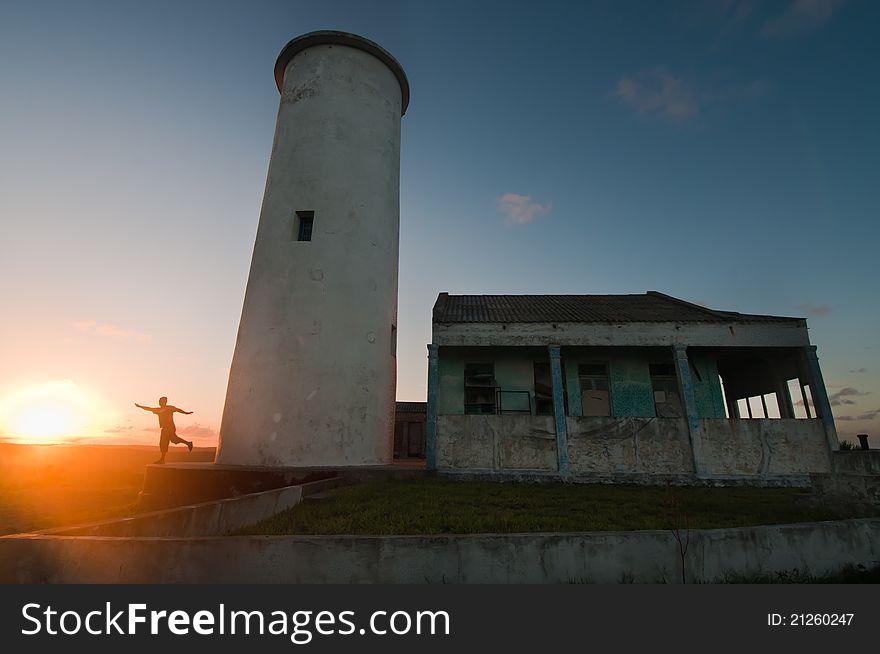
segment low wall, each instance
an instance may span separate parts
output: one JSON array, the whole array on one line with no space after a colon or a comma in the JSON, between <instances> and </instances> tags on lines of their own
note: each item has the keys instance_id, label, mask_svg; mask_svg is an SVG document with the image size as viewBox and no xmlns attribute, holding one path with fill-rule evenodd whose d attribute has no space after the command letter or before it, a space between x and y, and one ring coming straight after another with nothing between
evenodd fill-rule
<instances>
[{"instance_id":1,"label":"low wall","mask_svg":"<svg viewBox=\"0 0 880 654\"><path fill-rule=\"evenodd\" d=\"M59 536L153 537L180 537L221 536L243 527L259 522L300 503L305 496L335 487L338 483L337 478L244 495L240 497L138 514L133 516L34 532L38 535Z\"/></svg>"},{"instance_id":2,"label":"low wall","mask_svg":"<svg viewBox=\"0 0 880 654\"><path fill-rule=\"evenodd\" d=\"M693 462L686 420L677 418L601 417L567 417L569 468L572 474L612 473L661 475L666 474L693 474Z\"/></svg>"},{"instance_id":3,"label":"low wall","mask_svg":"<svg viewBox=\"0 0 880 654\"><path fill-rule=\"evenodd\" d=\"M760 476L802 474L828 472L831 466L824 425L821 420L787 419L701 419L700 426L701 458L705 474L721 476L748 475Z\"/></svg>"},{"instance_id":4,"label":"low wall","mask_svg":"<svg viewBox=\"0 0 880 654\"><path fill-rule=\"evenodd\" d=\"M729 420L716 418L699 420L701 476L712 479L789 479L801 485L809 474L830 472L831 462L824 426L820 420L780 419ZM569 474L572 478L612 476L694 476L693 456L687 421L683 418L633 417L568 417L566 421L568 448ZM523 472L557 474L557 446L554 418L546 416L483 415L442 415L438 417L437 465L440 472ZM839 464L880 471L880 457L854 457L866 453L854 452Z\"/></svg>"},{"instance_id":5,"label":"low wall","mask_svg":"<svg viewBox=\"0 0 880 654\"><path fill-rule=\"evenodd\" d=\"M833 452L833 466L835 472L850 473L872 475L880 475L880 450L858 450L844 451L842 450Z\"/></svg>"},{"instance_id":6,"label":"low wall","mask_svg":"<svg viewBox=\"0 0 880 654\"><path fill-rule=\"evenodd\" d=\"M163 465L151 464L145 468L144 485L138 501L143 510L157 510L241 496L336 477L338 472L331 468L270 468L255 466L226 465L213 463L172 463Z\"/></svg>"},{"instance_id":7,"label":"low wall","mask_svg":"<svg viewBox=\"0 0 880 654\"><path fill-rule=\"evenodd\" d=\"M436 536L242 536L219 538L124 538L23 535L0 538L0 583L534 583L680 582L681 574L677 544L670 531L590 532L586 533ZM713 582L730 575L748 575L798 570L817 575L832 573L847 565L875 566L880 558L880 518L830 522L692 531L685 566L687 582Z\"/></svg>"},{"instance_id":8,"label":"low wall","mask_svg":"<svg viewBox=\"0 0 880 654\"><path fill-rule=\"evenodd\" d=\"M557 451L554 418L550 416L503 415L440 415L438 420L437 463L438 469L473 469L498 471L509 470L532 470L555 471L557 467Z\"/></svg>"}]
</instances>

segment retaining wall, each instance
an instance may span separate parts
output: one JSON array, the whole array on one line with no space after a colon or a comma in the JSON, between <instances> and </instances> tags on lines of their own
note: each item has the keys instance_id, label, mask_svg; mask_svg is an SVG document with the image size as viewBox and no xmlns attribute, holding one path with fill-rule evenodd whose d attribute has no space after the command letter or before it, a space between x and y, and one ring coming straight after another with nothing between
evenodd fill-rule
<instances>
[{"instance_id":1,"label":"retaining wall","mask_svg":"<svg viewBox=\"0 0 880 654\"><path fill-rule=\"evenodd\" d=\"M221 536L243 527L254 524L299 504L304 497L334 487L339 483L339 479L329 479L310 483L286 487L218 501L195 504L171 509L148 512L122 518L39 531L34 534L49 536L178 537Z\"/></svg>"},{"instance_id":2,"label":"retaining wall","mask_svg":"<svg viewBox=\"0 0 880 654\"><path fill-rule=\"evenodd\" d=\"M0 538L0 582L6 583L427 583L553 583L680 582L680 569L677 542L670 531L541 534L412 536L242 536L219 538L129 538L22 535ZM742 575L799 570L819 575L835 572L847 564L876 565L880 559L880 518L842 521L691 531L686 563L687 582L712 582L731 574Z\"/></svg>"}]
</instances>

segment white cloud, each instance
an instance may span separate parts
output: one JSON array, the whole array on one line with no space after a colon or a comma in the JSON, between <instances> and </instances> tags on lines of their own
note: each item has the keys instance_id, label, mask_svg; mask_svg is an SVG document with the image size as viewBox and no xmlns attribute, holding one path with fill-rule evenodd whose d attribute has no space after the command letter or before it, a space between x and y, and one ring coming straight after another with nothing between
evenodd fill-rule
<instances>
[{"instance_id":1,"label":"white cloud","mask_svg":"<svg viewBox=\"0 0 880 654\"><path fill-rule=\"evenodd\" d=\"M110 337L119 340L133 340L139 343L144 343L150 340L150 336L146 334L132 330L124 329L112 324L106 323L99 323L94 320L85 320L72 323L74 328L81 332Z\"/></svg>"},{"instance_id":2,"label":"white cloud","mask_svg":"<svg viewBox=\"0 0 880 654\"><path fill-rule=\"evenodd\" d=\"M804 303L796 306L795 308L799 311L809 316L813 317L826 316L831 313L831 308L827 305L813 305L808 303Z\"/></svg>"},{"instance_id":3,"label":"white cloud","mask_svg":"<svg viewBox=\"0 0 880 654\"><path fill-rule=\"evenodd\" d=\"M843 5L845 0L792 0L783 13L767 21L762 28L762 34L768 38L782 38L806 34L820 27L827 22L838 9Z\"/></svg>"},{"instance_id":4,"label":"white cloud","mask_svg":"<svg viewBox=\"0 0 880 654\"><path fill-rule=\"evenodd\" d=\"M642 71L633 77L621 79L609 94L625 105L641 114L655 114L677 123L683 123L698 116L705 108L740 106L754 102L772 92L773 86L768 80L754 80L742 83L733 83L710 86L706 88L698 88L690 81L670 71L663 66Z\"/></svg>"},{"instance_id":5,"label":"white cloud","mask_svg":"<svg viewBox=\"0 0 880 654\"><path fill-rule=\"evenodd\" d=\"M514 193L507 193L497 198L499 211L508 215L511 221L516 224L527 224L533 221L539 215L547 212L552 208L552 203L542 204L535 202L531 196L521 195Z\"/></svg>"}]
</instances>

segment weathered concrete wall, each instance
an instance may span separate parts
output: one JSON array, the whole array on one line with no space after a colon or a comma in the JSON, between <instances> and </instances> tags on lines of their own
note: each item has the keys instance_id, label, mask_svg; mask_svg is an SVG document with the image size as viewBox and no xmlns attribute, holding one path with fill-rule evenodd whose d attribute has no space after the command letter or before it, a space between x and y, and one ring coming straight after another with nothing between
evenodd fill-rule
<instances>
[{"instance_id":1,"label":"weathered concrete wall","mask_svg":"<svg viewBox=\"0 0 880 654\"><path fill-rule=\"evenodd\" d=\"M858 450L846 451L838 450L833 453L833 461L835 471L861 474L869 474L880 475L880 450Z\"/></svg>"},{"instance_id":2,"label":"weathered concrete wall","mask_svg":"<svg viewBox=\"0 0 880 654\"><path fill-rule=\"evenodd\" d=\"M641 473L664 474L689 474L693 472L692 456L685 419L661 418L631 418L567 417L569 463L572 474L595 473Z\"/></svg>"},{"instance_id":3,"label":"weathered concrete wall","mask_svg":"<svg viewBox=\"0 0 880 654\"><path fill-rule=\"evenodd\" d=\"M750 476L758 478L792 478L793 483L811 473L829 472L831 463L821 420L753 419L749 420L703 419L699 423L703 475L720 478ZM682 418L570 417L566 417L569 464L571 476L611 475L694 475L693 458L686 419ZM438 417L438 470L507 471L557 471L555 430L552 416L487 415L462 415Z\"/></svg>"},{"instance_id":4,"label":"weathered concrete wall","mask_svg":"<svg viewBox=\"0 0 880 654\"><path fill-rule=\"evenodd\" d=\"M461 469L502 471L507 470L557 470L556 440L553 416L498 415L440 415L438 419L438 439L437 462L438 470Z\"/></svg>"},{"instance_id":5,"label":"weathered concrete wall","mask_svg":"<svg viewBox=\"0 0 880 654\"><path fill-rule=\"evenodd\" d=\"M801 323L792 322L720 323L680 323L668 322L646 323L562 323L552 324L530 323L481 323L433 324L432 343L442 346L546 346L549 342L562 346L669 346L681 344L691 347L803 347L810 345L805 320Z\"/></svg>"},{"instance_id":6,"label":"weathered concrete wall","mask_svg":"<svg viewBox=\"0 0 880 654\"><path fill-rule=\"evenodd\" d=\"M343 42L311 46L293 55L284 72L273 149L222 419L217 463L270 466L370 465L391 463L396 382L393 340L396 336L399 214L399 166L402 89L393 69L379 58ZM315 212L311 241L297 240L297 211Z\"/></svg>"},{"instance_id":7,"label":"weathered concrete wall","mask_svg":"<svg viewBox=\"0 0 880 654\"><path fill-rule=\"evenodd\" d=\"M821 420L779 419L713 420L705 419L700 421L700 440L704 474L725 476L738 475L780 475L830 472L830 456L827 446L824 428Z\"/></svg>"},{"instance_id":8,"label":"weathered concrete wall","mask_svg":"<svg viewBox=\"0 0 880 654\"><path fill-rule=\"evenodd\" d=\"M671 531L445 536L249 536L187 539L24 536L0 538L0 583L554 583L680 582L681 574L677 545ZM875 565L880 558L880 518L803 524L692 531L685 566L687 582L712 582L728 576L799 570L818 575L836 572L845 565Z\"/></svg>"},{"instance_id":9,"label":"weathered concrete wall","mask_svg":"<svg viewBox=\"0 0 880 654\"><path fill-rule=\"evenodd\" d=\"M728 479L746 475L761 478L801 477L812 473L830 472L831 465L821 420L746 420L702 419L699 424L703 475ZM651 418L579 417L567 416L569 471L571 475L694 475L693 459L686 420L682 418ZM557 471L556 440L553 417L547 416L488 415L448 415L438 417L437 464L439 470L506 471Z\"/></svg>"},{"instance_id":10,"label":"weathered concrete wall","mask_svg":"<svg viewBox=\"0 0 880 654\"><path fill-rule=\"evenodd\" d=\"M880 474L866 474L847 472L833 472L835 473L810 474L810 483L814 498L821 503L841 503L845 505L861 505L875 508L880 505Z\"/></svg>"}]
</instances>

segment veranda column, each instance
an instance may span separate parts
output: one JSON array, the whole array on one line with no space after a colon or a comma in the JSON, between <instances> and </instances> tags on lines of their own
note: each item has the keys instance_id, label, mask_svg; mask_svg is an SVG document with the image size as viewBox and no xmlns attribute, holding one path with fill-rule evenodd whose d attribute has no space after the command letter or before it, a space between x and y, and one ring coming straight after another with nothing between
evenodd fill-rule
<instances>
[{"instance_id":1,"label":"veranda column","mask_svg":"<svg viewBox=\"0 0 880 654\"><path fill-rule=\"evenodd\" d=\"M815 404L814 408L824 425L829 449L834 451L839 449L839 444L830 403L818 359L816 346L808 346L804 348L813 400Z\"/></svg>"},{"instance_id":2,"label":"veranda column","mask_svg":"<svg viewBox=\"0 0 880 654\"><path fill-rule=\"evenodd\" d=\"M563 475L567 474L569 465L567 439L567 430L565 410L563 378L561 364L560 346L550 345L549 349L551 368L551 378L553 398L557 446L558 471Z\"/></svg>"},{"instance_id":3,"label":"veranda column","mask_svg":"<svg viewBox=\"0 0 880 654\"><path fill-rule=\"evenodd\" d=\"M680 393L686 414L689 438L692 450L694 471L697 476L702 476L702 465L700 424L689 363L685 346L677 343L673 348L674 358Z\"/></svg>"}]
</instances>

